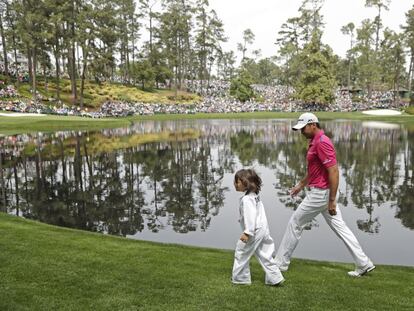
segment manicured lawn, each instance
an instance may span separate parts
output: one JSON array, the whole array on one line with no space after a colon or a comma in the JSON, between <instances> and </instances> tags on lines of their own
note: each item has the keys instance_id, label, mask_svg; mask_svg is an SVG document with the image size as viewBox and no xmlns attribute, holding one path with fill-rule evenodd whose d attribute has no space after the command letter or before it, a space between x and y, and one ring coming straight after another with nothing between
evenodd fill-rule
<instances>
[{"instance_id":1,"label":"manicured lawn","mask_svg":"<svg viewBox=\"0 0 414 311\"><path fill-rule=\"evenodd\" d=\"M346 272L353 267L349 264L321 262L297 259L292 262L291 271L284 273L287 280L282 288L265 286L263 281L264 275L255 259L252 263L253 284L249 286L236 286L229 283L233 258L233 251L199 248L137 241L51 226L0 213L0 310L288 310L411 310L414 304L412 289L414 282L414 267L379 266L371 275L356 279L348 277Z\"/></svg>"},{"instance_id":2,"label":"manicured lawn","mask_svg":"<svg viewBox=\"0 0 414 311\"><path fill-rule=\"evenodd\" d=\"M301 113L263 112L255 112L253 113L222 113L218 114L214 113L208 114L160 114L149 116L135 116L123 118L114 118L94 119L79 117L59 116L29 117L10 117L0 116L0 134L14 134L39 131L50 132L61 130L96 130L106 128L126 127L135 121L146 120L168 120L191 119L296 119ZM414 123L414 115L405 114L400 116L368 116L358 112L345 113L329 112L318 112L317 115L323 123L324 120L346 119L355 120L365 120L404 123L409 124L410 128Z\"/></svg>"}]
</instances>

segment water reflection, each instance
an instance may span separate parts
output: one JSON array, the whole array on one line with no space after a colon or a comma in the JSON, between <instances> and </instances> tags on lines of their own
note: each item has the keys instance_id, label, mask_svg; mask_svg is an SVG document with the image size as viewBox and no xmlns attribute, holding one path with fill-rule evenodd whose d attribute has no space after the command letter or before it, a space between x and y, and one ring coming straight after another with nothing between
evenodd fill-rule
<instances>
[{"instance_id":1,"label":"water reflection","mask_svg":"<svg viewBox=\"0 0 414 311\"><path fill-rule=\"evenodd\" d=\"M177 233L207 230L224 205L226 194L232 185L223 181L226 174L231 174L240 166L250 166L256 163L269 169L274 173L274 191L283 207L295 209L302 198L290 198L288 191L305 173L307 142L299 135L290 131L290 121L266 120L206 120L202 121L141 122L128 128L89 133L73 132L60 132L49 135L39 133L0 138L0 173L1 190L0 209L20 216L58 225L119 235L131 235L147 230L155 233L170 227ZM339 203L365 211L364 216L357 220L357 227L366 233L377 234L381 231L381 219L377 213L387 202L395 211L395 216L405 228L414 229L414 179L413 175L414 157L414 132L406 128L371 128L357 122L327 122L325 128L335 144L341 171L341 183ZM308 228L318 226L315 221Z\"/></svg>"}]
</instances>

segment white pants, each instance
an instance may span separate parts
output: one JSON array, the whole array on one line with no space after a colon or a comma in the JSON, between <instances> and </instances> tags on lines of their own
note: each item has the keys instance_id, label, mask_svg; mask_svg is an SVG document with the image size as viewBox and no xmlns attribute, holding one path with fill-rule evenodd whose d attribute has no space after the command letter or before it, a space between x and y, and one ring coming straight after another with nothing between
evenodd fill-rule
<instances>
[{"instance_id":1,"label":"white pants","mask_svg":"<svg viewBox=\"0 0 414 311\"><path fill-rule=\"evenodd\" d=\"M292 254L298 243L305 225L312 221L320 212L330 227L343 242L350 252L354 260L357 267L362 267L368 264L370 260L363 251L357 239L342 219L341 212L338 206L336 208L337 215L331 216L328 211L329 189L324 189L312 188L307 194L305 198L293 214L290 219L283 238L275 258L277 265L283 271L287 271Z\"/></svg>"},{"instance_id":2,"label":"white pants","mask_svg":"<svg viewBox=\"0 0 414 311\"><path fill-rule=\"evenodd\" d=\"M232 276L232 282L238 284L251 284L251 277L249 263L251 257L254 254L265 272L265 283L271 285L277 284L283 280L283 277L273 257L275 250L274 242L269 233L268 229L263 228L255 230L255 235L250 237L247 243L245 243L239 240L236 245L234 262Z\"/></svg>"}]
</instances>

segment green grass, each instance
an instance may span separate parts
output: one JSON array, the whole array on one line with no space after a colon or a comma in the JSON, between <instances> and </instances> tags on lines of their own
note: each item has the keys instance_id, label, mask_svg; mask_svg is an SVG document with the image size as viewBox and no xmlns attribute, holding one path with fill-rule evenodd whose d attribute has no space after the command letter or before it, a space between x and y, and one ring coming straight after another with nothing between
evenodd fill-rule
<instances>
[{"instance_id":1,"label":"green grass","mask_svg":"<svg viewBox=\"0 0 414 311\"><path fill-rule=\"evenodd\" d=\"M10 117L0 116L0 134L10 135L23 133L43 131L44 132L50 132L66 130L97 130L105 128L113 128L129 126L132 122L129 120L124 118L114 119L110 118L100 119L93 119L80 117L62 116L43 116L35 117L31 116L25 117Z\"/></svg>"},{"instance_id":2,"label":"green grass","mask_svg":"<svg viewBox=\"0 0 414 311\"><path fill-rule=\"evenodd\" d=\"M411 115L414 115L414 106L410 106L406 108L405 111L407 113Z\"/></svg>"},{"instance_id":3,"label":"green grass","mask_svg":"<svg viewBox=\"0 0 414 311\"><path fill-rule=\"evenodd\" d=\"M285 273L286 282L283 287L277 288L264 285L264 274L256 260L252 259L252 286L238 286L231 284L230 279L233 257L233 251L199 248L137 241L51 226L0 213L0 310L288 310L410 310L414 304L412 289L414 282L414 269L410 267L380 266L368 276L356 279L348 277L346 272L354 266L350 264L322 262L294 259L290 271Z\"/></svg>"},{"instance_id":4,"label":"green grass","mask_svg":"<svg viewBox=\"0 0 414 311\"><path fill-rule=\"evenodd\" d=\"M15 134L40 131L45 132L51 132L61 130L97 130L105 128L113 128L130 126L131 122L143 120L168 120L191 119L296 119L301 113L262 112L255 112L253 113L228 113L180 114L161 114L145 116L134 116L123 118L115 118L93 119L80 117L60 116L54 116L34 117L30 116L26 117L10 117L0 116L0 134L6 134L10 135ZM322 122L325 120L336 120L340 119L359 120L373 120L386 122L407 123L410 127L414 126L414 115L404 114L400 116L368 116L358 112L347 113L327 112L316 113Z\"/></svg>"},{"instance_id":5,"label":"green grass","mask_svg":"<svg viewBox=\"0 0 414 311\"><path fill-rule=\"evenodd\" d=\"M244 113L208 113L186 114L166 114L143 116L128 117L128 119L135 120L147 119L152 120L163 120L186 119L296 119L302 112L248 112ZM342 119L353 120L373 120L387 122L395 122L399 123L414 122L414 116L409 114L404 113L399 116L376 116L366 115L361 112L315 112L315 113L321 121L328 120L338 120Z\"/></svg>"},{"instance_id":6,"label":"green grass","mask_svg":"<svg viewBox=\"0 0 414 311\"><path fill-rule=\"evenodd\" d=\"M135 102L160 103L190 103L201 100L198 95L182 91L177 92L177 100L174 99L174 90L142 90L137 87L127 85L123 85L119 83L103 83L99 84L92 81L85 81L84 98L84 106L96 110L104 102L108 100L121 100ZM53 79L49 79L46 91L45 83L43 78L38 77L38 84L37 91L43 96L45 105L50 103L45 100L52 97L56 99L57 82ZM62 102L68 105L72 105L70 80L66 79L60 79L60 94ZM20 83L17 89L22 98L31 99L30 86L28 83ZM80 91L80 80L77 80L78 94Z\"/></svg>"}]
</instances>

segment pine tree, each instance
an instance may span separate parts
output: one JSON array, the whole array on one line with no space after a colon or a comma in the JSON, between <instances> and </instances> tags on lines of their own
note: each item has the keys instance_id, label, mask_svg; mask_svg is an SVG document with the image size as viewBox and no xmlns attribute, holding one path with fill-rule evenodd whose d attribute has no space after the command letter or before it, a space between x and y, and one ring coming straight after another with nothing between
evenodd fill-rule
<instances>
[{"instance_id":1,"label":"pine tree","mask_svg":"<svg viewBox=\"0 0 414 311\"><path fill-rule=\"evenodd\" d=\"M330 48L322 45L320 32L316 31L312 34L311 41L306 45L300 55L301 62L303 65L303 70L296 86L296 97L304 101L305 103L328 104L332 102L334 98L334 90L337 84L333 70L333 59L332 52Z\"/></svg>"},{"instance_id":2,"label":"pine tree","mask_svg":"<svg viewBox=\"0 0 414 311\"><path fill-rule=\"evenodd\" d=\"M351 84L351 69L352 63L353 51L354 35L355 25L351 22L341 28L342 33L350 36L350 48L347 53L348 59L348 69L347 86L348 90L350 90Z\"/></svg>"},{"instance_id":3,"label":"pine tree","mask_svg":"<svg viewBox=\"0 0 414 311\"><path fill-rule=\"evenodd\" d=\"M409 69L407 77L407 86L409 93L410 100L410 104L413 105L414 103L414 98L412 95L412 86L414 66L414 5L413 8L406 13L406 24L402 26L402 28L404 32L405 40L405 44L408 48L409 52Z\"/></svg>"},{"instance_id":4,"label":"pine tree","mask_svg":"<svg viewBox=\"0 0 414 311\"><path fill-rule=\"evenodd\" d=\"M245 70L241 69L239 73L236 78L234 78L231 82L230 91L230 95L231 95L237 99L242 102L245 102L255 97L255 94L253 89L251 85L253 84L253 80L250 74Z\"/></svg>"}]
</instances>

